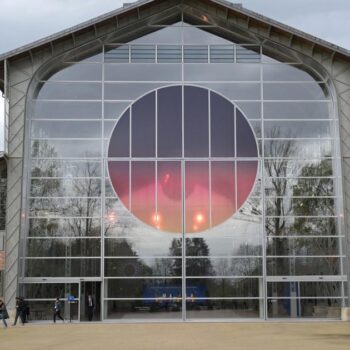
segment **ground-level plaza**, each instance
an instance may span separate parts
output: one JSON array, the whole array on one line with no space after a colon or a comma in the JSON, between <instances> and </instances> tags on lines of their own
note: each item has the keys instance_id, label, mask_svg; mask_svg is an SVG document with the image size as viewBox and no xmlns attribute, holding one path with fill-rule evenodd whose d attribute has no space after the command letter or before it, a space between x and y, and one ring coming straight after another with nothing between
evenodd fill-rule
<instances>
[{"instance_id":1,"label":"ground-level plaza","mask_svg":"<svg viewBox=\"0 0 350 350\"><path fill-rule=\"evenodd\" d=\"M350 335L350 323L333 322L287 323L276 322L264 323L207 323L125 324L55 324L30 324L23 327L19 326L6 329L0 328L0 340L2 349L9 349L22 348L28 350L61 349L68 350L72 349L76 350L103 349L151 350L194 349L205 350L209 349L232 350L238 349L251 350L261 349L278 350L283 349L332 350L349 349Z\"/></svg>"}]
</instances>

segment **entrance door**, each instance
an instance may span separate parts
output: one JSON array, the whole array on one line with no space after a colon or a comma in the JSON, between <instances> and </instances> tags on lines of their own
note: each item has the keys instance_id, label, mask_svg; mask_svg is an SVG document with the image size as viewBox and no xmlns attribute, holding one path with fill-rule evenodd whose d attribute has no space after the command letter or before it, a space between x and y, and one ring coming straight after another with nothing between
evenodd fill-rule
<instances>
[{"instance_id":1,"label":"entrance door","mask_svg":"<svg viewBox=\"0 0 350 350\"><path fill-rule=\"evenodd\" d=\"M267 318L328 318L339 319L342 302L342 283L341 276L289 276L285 277L276 276L267 278Z\"/></svg>"},{"instance_id":2,"label":"entrance door","mask_svg":"<svg viewBox=\"0 0 350 350\"><path fill-rule=\"evenodd\" d=\"M95 281L89 281L85 282L81 281L80 284L80 321L101 321L100 299L101 301L101 282Z\"/></svg>"}]
</instances>

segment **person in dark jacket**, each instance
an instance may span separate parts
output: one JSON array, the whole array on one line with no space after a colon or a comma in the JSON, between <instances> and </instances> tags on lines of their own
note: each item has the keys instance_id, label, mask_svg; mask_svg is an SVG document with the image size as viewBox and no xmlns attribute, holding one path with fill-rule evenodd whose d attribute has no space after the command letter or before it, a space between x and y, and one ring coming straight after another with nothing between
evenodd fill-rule
<instances>
[{"instance_id":1,"label":"person in dark jacket","mask_svg":"<svg viewBox=\"0 0 350 350\"><path fill-rule=\"evenodd\" d=\"M15 319L13 325L14 326L16 326L18 318L19 317L22 323L23 326L25 322L25 303L23 299L24 298L16 297L16 305L15 303L16 311Z\"/></svg>"},{"instance_id":2,"label":"person in dark jacket","mask_svg":"<svg viewBox=\"0 0 350 350\"><path fill-rule=\"evenodd\" d=\"M3 300L1 298L0 301L0 320L1 318L6 329L8 327L7 324L6 319L10 318L9 317L6 307L6 306Z\"/></svg>"},{"instance_id":3,"label":"person in dark jacket","mask_svg":"<svg viewBox=\"0 0 350 350\"><path fill-rule=\"evenodd\" d=\"M56 323L56 319L57 317L63 321L64 323L64 320L61 315L61 303L58 297L57 297L54 304L54 309L53 322Z\"/></svg>"},{"instance_id":4,"label":"person in dark jacket","mask_svg":"<svg viewBox=\"0 0 350 350\"><path fill-rule=\"evenodd\" d=\"M95 306L94 300L91 294L89 294L87 300L87 306L88 320L91 321L92 321L93 317L94 310Z\"/></svg>"}]
</instances>

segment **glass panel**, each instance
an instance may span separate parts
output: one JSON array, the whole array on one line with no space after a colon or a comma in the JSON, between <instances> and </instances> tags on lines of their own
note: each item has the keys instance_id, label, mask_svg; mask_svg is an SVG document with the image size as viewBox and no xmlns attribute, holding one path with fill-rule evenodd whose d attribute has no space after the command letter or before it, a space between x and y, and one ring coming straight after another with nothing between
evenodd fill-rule
<instances>
[{"instance_id":1,"label":"glass panel","mask_svg":"<svg viewBox=\"0 0 350 350\"><path fill-rule=\"evenodd\" d=\"M260 83L243 82L239 83L235 83L227 82L228 83L203 82L200 86L206 87L225 96L227 98L234 101L241 100L247 101L252 100L260 100L261 96L261 87Z\"/></svg>"},{"instance_id":2,"label":"glass panel","mask_svg":"<svg viewBox=\"0 0 350 350\"><path fill-rule=\"evenodd\" d=\"M282 215L291 216L334 216L335 212L334 199L332 198L268 198L266 205L266 215L271 216L278 216Z\"/></svg>"},{"instance_id":3,"label":"glass panel","mask_svg":"<svg viewBox=\"0 0 350 350\"><path fill-rule=\"evenodd\" d=\"M187 310L186 314L188 319L202 318L205 319L209 318L213 319L250 318L259 318L260 301L258 300L241 299L229 300L213 300L189 299L186 306Z\"/></svg>"},{"instance_id":4,"label":"glass panel","mask_svg":"<svg viewBox=\"0 0 350 350\"><path fill-rule=\"evenodd\" d=\"M29 321L48 321L52 322L53 316L53 311L54 300L46 301L42 301L35 300L31 301L27 301L28 306L30 310ZM66 302L65 300L61 300L61 307L62 305L61 315L66 321L72 317L72 320L78 320L78 303L71 304ZM61 320L56 321L61 323Z\"/></svg>"},{"instance_id":5,"label":"glass panel","mask_svg":"<svg viewBox=\"0 0 350 350\"><path fill-rule=\"evenodd\" d=\"M156 238L154 234L152 235L144 235L142 231L136 231L129 230L128 234L123 236L125 238L117 238L109 236L105 240L105 256L112 257L133 257L137 256L142 257L157 257L172 256L177 257L182 255L182 238L174 238L174 235L168 235L160 234Z\"/></svg>"},{"instance_id":6,"label":"glass panel","mask_svg":"<svg viewBox=\"0 0 350 350\"><path fill-rule=\"evenodd\" d=\"M37 98L40 99L66 100L97 100L101 99L102 93L102 87L101 83L80 83L72 82L68 83L60 82L46 82L38 85L38 90Z\"/></svg>"},{"instance_id":7,"label":"glass panel","mask_svg":"<svg viewBox=\"0 0 350 350\"><path fill-rule=\"evenodd\" d=\"M320 77L313 77L317 74L313 73L315 72L307 71L307 68L301 65L274 64L265 64L261 67L263 67L263 75L265 81L305 81L314 82L314 80L320 80Z\"/></svg>"},{"instance_id":8,"label":"glass panel","mask_svg":"<svg viewBox=\"0 0 350 350\"><path fill-rule=\"evenodd\" d=\"M157 109L158 117L157 123L158 137L158 157L182 157L182 87L170 87L168 88L158 90L157 100L158 104L158 111Z\"/></svg>"},{"instance_id":9,"label":"glass panel","mask_svg":"<svg viewBox=\"0 0 350 350\"><path fill-rule=\"evenodd\" d=\"M119 120L113 130L113 132L110 138L108 150L108 157L129 157L130 153L130 110L127 110Z\"/></svg>"},{"instance_id":10,"label":"glass panel","mask_svg":"<svg viewBox=\"0 0 350 350\"><path fill-rule=\"evenodd\" d=\"M149 276L160 277L181 277L182 271L182 258L138 258L105 258L105 276L108 277L145 277Z\"/></svg>"},{"instance_id":11,"label":"glass panel","mask_svg":"<svg viewBox=\"0 0 350 350\"><path fill-rule=\"evenodd\" d=\"M267 291L268 297L287 297L285 298L294 297L341 297L342 291L341 293L342 286L341 282L272 282L267 284Z\"/></svg>"},{"instance_id":12,"label":"glass panel","mask_svg":"<svg viewBox=\"0 0 350 350\"><path fill-rule=\"evenodd\" d=\"M251 256L262 256L262 248L261 235L259 231L259 223L251 223L247 224L245 221L236 219L237 220L228 221L223 225L215 227L208 237L202 238L186 238L186 254L192 256L202 256L203 252L209 256L218 257Z\"/></svg>"},{"instance_id":13,"label":"glass panel","mask_svg":"<svg viewBox=\"0 0 350 350\"><path fill-rule=\"evenodd\" d=\"M117 300L111 300L107 301L107 319L129 319L133 320L150 319L170 319L181 319L182 315L181 310L181 299L174 298L170 301L167 299L145 300L129 300L125 301Z\"/></svg>"},{"instance_id":14,"label":"glass panel","mask_svg":"<svg viewBox=\"0 0 350 350\"><path fill-rule=\"evenodd\" d=\"M291 238L270 238L267 243L267 255L276 256L285 256L289 255L293 256L298 255L304 256L321 255L340 255L339 246L339 238L324 238L320 237L316 238Z\"/></svg>"},{"instance_id":15,"label":"glass panel","mask_svg":"<svg viewBox=\"0 0 350 350\"><path fill-rule=\"evenodd\" d=\"M155 62L155 46L153 45L131 45L131 62L145 62L150 63Z\"/></svg>"},{"instance_id":16,"label":"glass panel","mask_svg":"<svg viewBox=\"0 0 350 350\"><path fill-rule=\"evenodd\" d=\"M255 184L257 174L258 166L258 161L241 161L237 163L237 207L240 208L248 198Z\"/></svg>"},{"instance_id":17,"label":"glass panel","mask_svg":"<svg viewBox=\"0 0 350 350\"><path fill-rule=\"evenodd\" d=\"M284 299L278 300L274 299L268 300L268 317L272 318L276 317L280 318L285 317L304 317L320 319L321 318L325 318L340 319L341 299L331 299L321 300L311 298L313 299Z\"/></svg>"},{"instance_id":18,"label":"glass panel","mask_svg":"<svg viewBox=\"0 0 350 350\"><path fill-rule=\"evenodd\" d=\"M59 257L97 257L101 255L101 243L100 239L76 239L68 238L55 239L49 238L51 239L27 239L27 246L26 257L50 257L54 256Z\"/></svg>"},{"instance_id":19,"label":"glass panel","mask_svg":"<svg viewBox=\"0 0 350 350\"><path fill-rule=\"evenodd\" d=\"M63 216L72 217L99 217L101 208L101 198L50 198L48 199L30 199L30 210L29 215L33 217L59 217Z\"/></svg>"},{"instance_id":20,"label":"glass panel","mask_svg":"<svg viewBox=\"0 0 350 350\"><path fill-rule=\"evenodd\" d=\"M211 92L210 95L210 108L211 130L211 157L235 157L235 120L234 116L235 112L235 108L229 101L215 93Z\"/></svg>"},{"instance_id":21,"label":"glass panel","mask_svg":"<svg viewBox=\"0 0 350 350\"><path fill-rule=\"evenodd\" d=\"M234 46L232 45L211 45L210 48L210 62L213 63L233 63L234 61Z\"/></svg>"},{"instance_id":22,"label":"glass panel","mask_svg":"<svg viewBox=\"0 0 350 350\"><path fill-rule=\"evenodd\" d=\"M132 162L131 185L131 210L134 215L142 221L152 226L157 222L157 216L155 202L155 162L140 162Z\"/></svg>"},{"instance_id":23,"label":"glass panel","mask_svg":"<svg viewBox=\"0 0 350 350\"><path fill-rule=\"evenodd\" d=\"M238 297L245 298L257 297L258 299L260 293L259 288L259 279L250 278L244 279L216 278L203 278L199 279L186 279L186 287L189 289L193 289L192 293L194 298L221 298L219 297L228 298L234 298Z\"/></svg>"},{"instance_id":24,"label":"glass panel","mask_svg":"<svg viewBox=\"0 0 350 350\"><path fill-rule=\"evenodd\" d=\"M157 50L157 59L158 63L178 63L182 62L182 46L180 45L158 45Z\"/></svg>"},{"instance_id":25,"label":"glass panel","mask_svg":"<svg viewBox=\"0 0 350 350\"><path fill-rule=\"evenodd\" d=\"M255 137L251 128L246 119L238 109L236 109L236 117L237 151L237 157L258 157L257 151L257 147Z\"/></svg>"},{"instance_id":26,"label":"glass panel","mask_svg":"<svg viewBox=\"0 0 350 350\"><path fill-rule=\"evenodd\" d=\"M104 105L104 115L105 119L119 119L119 118L121 115L129 105L129 102L105 102Z\"/></svg>"},{"instance_id":27,"label":"glass panel","mask_svg":"<svg viewBox=\"0 0 350 350\"><path fill-rule=\"evenodd\" d=\"M157 211L154 224L159 229L163 231L178 232L182 232L182 192L181 169L181 162L158 162L157 187L157 194L158 198L157 203Z\"/></svg>"},{"instance_id":28,"label":"glass panel","mask_svg":"<svg viewBox=\"0 0 350 350\"><path fill-rule=\"evenodd\" d=\"M162 86L169 85L165 83L137 83L139 84L131 83L114 83L106 82L104 85L105 88L104 95L105 100L112 100L131 101L135 100L139 98L143 95L153 90Z\"/></svg>"},{"instance_id":29,"label":"glass panel","mask_svg":"<svg viewBox=\"0 0 350 350\"><path fill-rule=\"evenodd\" d=\"M31 156L34 158L59 158L63 157L72 158L97 158L101 156L101 141L97 140L36 140L32 142L31 149L32 147Z\"/></svg>"},{"instance_id":30,"label":"glass panel","mask_svg":"<svg viewBox=\"0 0 350 350\"><path fill-rule=\"evenodd\" d=\"M102 81L102 65L98 64L88 63L90 64L85 64L63 65L67 68L61 68L61 70L54 74L50 78L42 80L59 81Z\"/></svg>"},{"instance_id":31,"label":"glass panel","mask_svg":"<svg viewBox=\"0 0 350 350\"><path fill-rule=\"evenodd\" d=\"M279 138L331 138L331 130L332 124L327 121L295 121L291 122L287 121L264 121L264 133L266 138L272 138L270 137Z\"/></svg>"},{"instance_id":32,"label":"glass panel","mask_svg":"<svg viewBox=\"0 0 350 350\"><path fill-rule=\"evenodd\" d=\"M265 140L264 147L265 157L288 158L292 158L311 159L325 157L331 157L333 150L333 146L331 141L325 140L297 140L299 141L293 140Z\"/></svg>"},{"instance_id":33,"label":"glass panel","mask_svg":"<svg viewBox=\"0 0 350 350\"><path fill-rule=\"evenodd\" d=\"M131 121L132 129L132 157L155 157L155 98L155 93L153 92L145 96L140 100L135 102L132 106L132 110L131 114L132 122Z\"/></svg>"},{"instance_id":34,"label":"glass panel","mask_svg":"<svg viewBox=\"0 0 350 350\"><path fill-rule=\"evenodd\" d=\"M261 111L262 107L260 102L239 102L240 101L236 102L236 104L237 106L245 116L249 119L261 119L262 112Z\"/></svg>"},{"instance_id":35,"label":"glass panel","mask_svg":"<svg viewBox=\"0 0 350 350\"><path fill-rule=\"evenodd\" d=\"M82 178L80 179L35 179L31 180L30 196L33 197L99 197L101 194L101 180L92 178Z\"/></svg>"},{"instance_id":36,"label":"glass panel","mask_svg":"<svg viewBox=\"0 0 350 350\"><path fill-rule=\"evenodd\" d=\"M206 257L204 258L186 258L186 275L195 277L200 276L258 276L262 274L262 258L239 257L241 258L214 258Z\"/></svg>"},{"instance_id":37,"label":"glass panel","mask_svg":"<svg viewBox=\"0 0 350 350\"><path fill-rule=\"evenodd\" d=\"M33 101L32 104L33 112L32 117L41 119L45 118L60 119L100 119L101 117L102 106L101 102L81 101Z\"/></svg>"},{"instance_id":38,"label":"glass panel","mask_svg":"<svg viewBox=\"0 0 350 350\"><path fill-rule=\"evenodd\" d=\"M187 63L207 63L208 61L208 46L204 45L185 45L183 49L184 51L184 62Z\"/></svg>"},{"instance_id":39,"label":"glass panel","mask_svg":"<svg viewBox=\"0 0 350 350\"><path fill-rule=\"evenodd\" d=\"M76 138L74 139L83 138L101 138L101 133L102 127L101 122L79 121L74 122L70 121L33 121L31 127L31 136L34 138Z\"/></svg>"},{"instance_id":40,"label":"glass panel","mask_svg":"<svg viewBox=\"0 0 350 350\"><path fill-rule=\"evenodd\" d=\"M333 179L325 178L299 178L294 179L280 178L270 178L266 180L265 188L265 192L267 196L308 196L327 197L335 195L334 188Z\"/></svg>"},{"instance_id":41,"label":"glass panel","mask_svg":"<svg viewBox=\"0 0 350 350\"><path fill-rule=\"evenodd\" d=\"M208 100L208 91L205 89L201 89L196 87L184 86L184 128L185 156L188 157L209 157L209 147L208 143L209 133Z\"/></svg>"},{"instance_id":42,"label":"glass panel","mask_svg":"<svg viewBox=\"0 0 350 350\"><path fill-rule=\"evenodd\" d=\"M260 46L236 46L236 59L237 63L247 62L250 63L256 63L261 61L260 48Z\"/></svg>"},{"instance_id":43,"label":"glass panel","mask_svg":"<svg viewBox=\"0 0 350 350\"><path fill-rule=\"evenodd\" d=\"M163 299L164 302L166 299L181 298L182 294L182 279L110 279L107 281L108 289L107 293L109 298L145 298Z\"/></svg>"},{"instance_id":44,"label":"glass panel","mask_svg":"<svg viewBox=\"0 0 350 350\"><path fill-rule=\"evenodd\" d=\"M121 45L119 46L114 48L107 46L105 46L105 50L104 61L106 63L128 63L129 61L129 45Z\"/></svg>"},{"instance_id":45,"label":"glass panel","mask_svg":"<svg viewBox=\"0 0 350 350\"><path fill-rule=\"evenodd\" d=\"M149 26L148 29L153 32L142 36L132 41L132 43L182 43L182 24L183 23L179 22L168 26L161 27L153 26Z\"/></svg>"},{"instance_id":46,"label":"glass panel","mask_svg":"<svg viewBox=\"0 0 350 350\"><path fill-rule=\"evenodd\" d=\"M181 65L169 64L155 65L157 64L135 64L129 65L121 64L123 65L105 65L105 81L133 81L137 82L146 81L181 81L182 77L182 69Z\"/></svg>"},{"instance_id":47,"label":"glass panel","mask_svg":"<svg viewBox=\"0 0 350 350\"><path fill-rule=\"evenodd\" d=\"M31 166L32 168L31 173L31 177L60 177L64 178L85 177L101 177L101 165L100 161L96 161L90 162L82 160L65 160L35 159L31 159Z\"/></svg>"},{"instance_id":48,"label":"glass panel","mask_svg":"<svg viewBox=\"0 0 350 350\"><path fill-rule=\"evenodd\" d=\"M185 207L186 229L187 233L199 232L208 229L210 224L209 211L209 166L208 162L186 162L185 167L185 172L186 176L185 181Z\"/></svg>"},{"instance_id":49,"label":"glass panel","mask_svg":"<svg viewBox=\"0 0 350 350\"><path fill-rule=\"evenodd\" d=\"M264 118L269 119L327 119L331 116L330 109L330 104L327 102L301 102L264 102Z\"/></svg>"},{"instance_id":50,"label":"glass panel","mask_svg":"<svg viewBox=\"0 0 350 350\"><path fill-rule=\"evenodd\" d=\"M338 235L337 220L336 218L326 218L322 217L316 218L310 218L278 217L273 218L266 218L265 221L266 233L273 236L300 235L308 235L325 236L323 235L331 236Z\"/></svg>"},{"instance_id":51,"label":"glass panel","mask_svg":"<svg viewBox=\"0 0 350 350\"><path fill-rule=\"evenodd\" d=\"M38 259L26 259L25 263L26 269L25 277L96 277L100 276L100 265L101 267L100 259L69 259L65 258L61 259Z\"/></svg>"},{"instance_id":52,"label":"glass panel","mask_svg":"<svg viewBox=\"0 0 350 350\"><path fill-rule=\"evenodd\" d=\"M328 91L324 84L308 83L264 83L264 98L268 100L323 100L329 97Z\"/></svg>"},{"instance_id":53,"label":"glass panel","mask_svg":"<svg viewBox=\"0 0 350 350\"><path fill-rule=\"evenodd\" d=\"M28 283L24 284L20 284L20 288L23 292L24 297L27 299L42 299L55 298L59 297L60 299L64 299L67 294L72 295L78 298L78 283L72 283L74 284L66 283Z\"/></svg>"},{"instance_id":54,"label":"glass panel","mask_svg":"<svg viewBox=\"0 0 350 350\"><path fill-rule=\"evenodd\" d=\"M129 194L130 188L129 183L130 179L129 174L129 161L123 162L114 161L109 161L108 164L109 176L113 186L114 191L117 195L120 200L127 209L130 205L129 198Z\"/></svg>"},{"instance_id":55,"label":"glass panel","mask_svg":"<svg viewBox=\"0 0 350 350\"><path fill-rule=\"evenodd\" d=\"M211 162L211 216L212 214L211 223L213 227L225 221L233 215L236 211L237 206L236 203L236 189L235 162Z\"/></svg>"},{"instance_id":56,"label":"glass panel","mask_svg":"<svg viewBox=\"0 0 350 350\"><path fill-rule=\"evenodd\" d=\"M245 64L235 65L237 64L221 64L209 63L211 64L184 65L184 75L185 81L243 81L260 81L260 69L259 65Z\"/></svg>"},{"instance_id":57,"label":"glass panel","mask_svg":"<svg viewBox=\"0 0 350 350\"><path fill-rule=\"evenodd\" d=\"M279 159L274 160L265 160L265 167L266 177L308 177L331 177L333 174L333 159L309 160L301 160ZM332 182L331 179L326 180L331 186ZM301 179L297 181L302 181Z\"/></svg>"},{"instance_id":58,"label":"glass panel","mask_svg":"<svg viewBox=\"0 0 350 350\"><path fill-rule=\"evenodd\" d=\"M100 219L66 219L62 218L58 219L33 219L29 219L29 231L28 235L31 237L86 237L91 236L99 237L101 234L101 226Z\"/></svg>"},{"instance_id":59,"label":"glass panel","mask_svg":"<svg viewBox=\"0 0 350 350\"><path fill-rule=\"evenodd\" d=\"M267 274L270 275L285 276L298 275L338 275L340 272L340 259L336 257L315 258L309 257L299 257L281 258L277 258L267 257Z\"/></svg>"}]
</instances>

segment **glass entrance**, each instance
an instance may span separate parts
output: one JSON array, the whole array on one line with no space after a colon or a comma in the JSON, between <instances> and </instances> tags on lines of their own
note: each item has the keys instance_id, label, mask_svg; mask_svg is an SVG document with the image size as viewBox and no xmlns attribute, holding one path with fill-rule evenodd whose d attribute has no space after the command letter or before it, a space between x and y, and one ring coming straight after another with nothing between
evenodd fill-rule
<instances>
[{"instance_id":1,"label":"glass entrance","mask_svg":"<svg viewBox=\"0 0 350 350\"><path fill-rule=\"evenodd\" d=\"M111 237L106 243L108 253L117 253L119 258L107 259L107 274L117 274L108 280L107 292L120 293L116 300L108 302L107 310L116 317L143 317L180 318L241 318L260 317L261 280L262 268L260 233L258 227L259 196L252 195L258 174L258 156L257 141L251 125L241 111L231 102L214 91L194 86L181 85L158 89L144 96L127 109L116 124L111 137L108 150L108 168L113 190L119 199L120 211L107 213L107 220L120 228L120 217L126 215L129 223L137 227L138 242L133 242L131 237L117 240ZM246 214L242 221L238 213L243 211L246 204L254 215ZM164 242L164 246L157 248L158 242ZM138 252L131 247L132 242L138 248ZM135 294L135 300L125 300Z\"/></svg>"},{"instance_id":2,"label":"glass entrance","mask_svg":"<svg viewBox=\"0 0 350 350\"><path fill-rule=\"evenodd\" d=\"M91 281L80 282L80 321L101 321L101 282Z\"/></svg>"}]
</instances>

